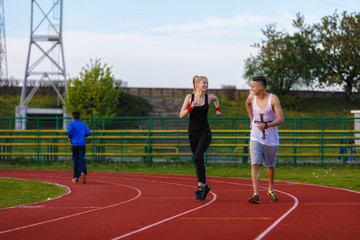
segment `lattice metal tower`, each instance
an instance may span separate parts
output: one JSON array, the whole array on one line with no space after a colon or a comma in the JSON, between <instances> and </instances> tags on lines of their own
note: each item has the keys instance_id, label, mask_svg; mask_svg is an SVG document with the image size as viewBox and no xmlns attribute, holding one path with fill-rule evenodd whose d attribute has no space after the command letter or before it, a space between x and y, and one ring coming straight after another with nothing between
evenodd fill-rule
<instances>
[{"instance_id":1,"label":"lattice metal tower","mask_svg":"<svg viewBox=\"0 0 360 240\"><path fill-rule=\"evenodd\" d=\"M57 94L59 99L64 103L63 93L65 95L67 81L66 76L65 62L62 39L62 30L63 0L31 0L31 30L30 41L24 79L21 96L20 105L16 109L16 117L25 117L31 114L63 114L63 109L33 109L27 108L27 106L33 96L41 85L43 83L48 80L47 85L51 85ZM25 129L26 125L24 119L16 122L16 129ZM35 84L33 88L26 97L29 80L34 80ZM63 85L64 92L60 94L59 87Z\"/></svg>"},{"instance_id":2,"label":"lattice metal tower","mask_svg":"<svg viewBox=\"0 0 360 240\"><path fill-rule=\"evenodd\" d=\"M0 0L0 84L1 82L1 81L8 80L8 76L7 59L6 43L5 28L5 18L4 13L5 15L3 0Z\"/></svg>"}]
</instances>

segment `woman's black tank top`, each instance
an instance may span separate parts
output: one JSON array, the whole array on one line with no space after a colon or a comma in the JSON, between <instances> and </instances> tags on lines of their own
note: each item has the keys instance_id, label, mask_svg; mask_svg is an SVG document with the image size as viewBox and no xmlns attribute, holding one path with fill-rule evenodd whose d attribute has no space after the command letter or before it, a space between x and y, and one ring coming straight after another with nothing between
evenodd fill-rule
<instances>
[{"instance_id":1,"label":"woman's black tank top","mask_svg":"<svg viewBox=\"0 0 360 240\"><path fill-rule=\"evenodd\" d=\"M208 97L208 96L205 92L205 101L204 105L194 107L192 111L190 113L190 118L188 127L188 131L189 135L202 133L208 131L206 130L210 130L207 117L209 108ZM192 97L191 102L193 102L194 98L194 94L192 94Z\"/></svg>"}]
</instances>

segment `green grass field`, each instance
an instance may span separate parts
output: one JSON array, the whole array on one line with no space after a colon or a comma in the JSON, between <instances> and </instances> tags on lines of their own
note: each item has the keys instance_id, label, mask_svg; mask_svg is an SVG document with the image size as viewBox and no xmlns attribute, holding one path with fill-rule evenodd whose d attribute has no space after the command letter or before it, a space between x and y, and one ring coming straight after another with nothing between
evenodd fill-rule
<instances>
[{"instance_id":1,"label":"green grass field","mask_svg":"<svg viewBox=\"0 0 360 240\"><path fill-rule=\"evenodd\" d=\"M66 188L53 184L44 183L37 181L29 181L16 179L0 178L0 208L4 208L21 205L33 203L42 201L56 197L66 193Z\"/></svg>"}]
</instances>

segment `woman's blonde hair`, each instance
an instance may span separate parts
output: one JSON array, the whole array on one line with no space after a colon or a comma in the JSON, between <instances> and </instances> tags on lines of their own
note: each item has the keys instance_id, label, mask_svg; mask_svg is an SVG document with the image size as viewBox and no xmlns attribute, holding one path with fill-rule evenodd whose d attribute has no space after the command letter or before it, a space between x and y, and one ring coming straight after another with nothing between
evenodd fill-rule
<instances>
[{"instance_id":1,"label":"woman's blonde hair","mask_svg":"<svg viewBox=\"0 0 360 240\"><path fill-rule=\"evenodd\" d=\"M196 85L199 81L203 79L208 79L204 76L199 76L195 75L193 78L193 93L196 93Z\"/></svg>"}]
</instances>

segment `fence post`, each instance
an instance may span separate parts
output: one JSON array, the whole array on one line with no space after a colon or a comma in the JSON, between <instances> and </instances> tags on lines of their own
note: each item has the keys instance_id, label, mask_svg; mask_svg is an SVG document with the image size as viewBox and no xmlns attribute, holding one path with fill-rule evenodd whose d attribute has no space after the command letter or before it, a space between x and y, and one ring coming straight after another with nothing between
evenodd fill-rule
<instances>
[{"instance_id":1,"label":"fence post","mask_svg":"<svg viewBox=\"0 0 360 240\"><path fill-rule=\"evenodd\" d=\"M346 148L346 140L345 133L343 133L343 138L344 136L343 141L343 145L345 145L341 147L343 147L343 153L345 154L347 153ZM347 161L348 157L346 156L344 156L343 159L343 164L346 165L347 163ZM342 130L346 129L345 128L344 123L344 118L342 118Z\"/></svg>"},{"instance_id":2,"label":"fence post","mask_svg":"<svg viewBox=\"0 0 360 240\"><path fill-rule=\"evenodd\" d=\"M324 158L323 154L324 156L324 142L323 144L324 138L324 125L323 118L321 118L321 163L320 165L322 169L323 167L324 162L323 164L324 159L322 158Z\"/></svg>"},{"instance_id":3,"label":"fence post","mask_svg":"<svg viewBox=\"0 0 360 240\"><path fill-rule=\"evenodd\" d=\"M150 116L149 120L149 124L148 141L148 163L151 167L152 163L152 155L151 157L152 151L152 139L151 141L152 135L152 129L153 121L151 120L153 120Z\"/></svg>"},{"instance_id":4,"label":"fence post","mask_svg":"<svg viewBox=\"0 0 360 240\"><path fill-rule=\"evenodd\" d=\"M296 154L297 152L297 148L296 146L297 142L297 132L296 134L297 128L297 118L295 118L294 121L294 142L293 153ZM293 166L296 167L297 165L297 159L295 155L293 157Z\"/></svg>"},{"instance_id":5,"label":"fence post","mask_svg":"<svg viewBox=\"0 0 360 240\"><path fill-rule=\"evenodd\" d=\"M248 157L247 155L243 155L242 159L242 163L245 164L249 163L248 162ZM249 128L249 124L252 124L250 123L249 122L249 118L247 118L246 123L246 130L250 130ZM248 146L244 146L243 149L243 153L248 153ZM250 141L246 138L244 140L244 144L248 144L249 142ZM249 132L247 131L245 134L246 137L248 137L249 136Z\"/></svg>"},{"instance_id":6,"label":"fence post","mask_svg":"<svg viewBox=\"0 0 360 240\"><path fill-rule=\"evenodd\" d=\"M37 119L37 166L39 166L39 162L40 146L40 135L39 137L40 133L39 131L40 125L40 121L39 123L40 119L38 117Z\"/></svg>"},{"instance_id":7,"label":"fence post","mask_svg":"<svg viewBox=\"0 0 360 240\"><path fill-rule=\"evenodd\" d=\"M93 138L92 149L92 164L94 164L95 154L95 130L94 117L91 118L92 131L93 135L92 133Z\"/></svg>"}]
</instances>

